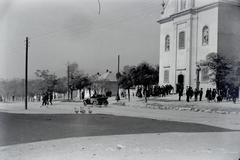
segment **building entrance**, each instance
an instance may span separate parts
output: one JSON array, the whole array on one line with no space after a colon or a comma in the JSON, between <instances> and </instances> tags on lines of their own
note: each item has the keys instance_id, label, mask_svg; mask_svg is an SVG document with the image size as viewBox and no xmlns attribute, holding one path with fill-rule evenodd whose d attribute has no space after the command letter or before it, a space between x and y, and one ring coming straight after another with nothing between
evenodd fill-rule
<instances>
[{"instance_id":1,"label":"building entrance","mask_svg":"<svg viewBox=\"0 0 240 160\"><path fill-rule=\"evenodd\" d=\"M183 85L184 83L184 75L180 74L179 76L178 74L178 84L179 84Z\"/></svg>"}]
</instances>

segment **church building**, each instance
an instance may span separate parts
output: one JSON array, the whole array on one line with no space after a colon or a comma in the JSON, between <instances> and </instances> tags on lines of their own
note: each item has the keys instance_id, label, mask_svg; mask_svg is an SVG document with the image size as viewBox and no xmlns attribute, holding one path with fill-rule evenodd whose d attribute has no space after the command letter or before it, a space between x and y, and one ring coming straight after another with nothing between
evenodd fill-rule
<instances>
[{"instance_id":1,"label":"church building","mask_svg":"<svg viewBox=\"0 0 240 160\"><path fill-rule=\"evenodd\" d=\"M215 88L215 85L209 81L208 75L209 71L207 67L205 68L199 66L200 60L205 60L207 54L214 52L219 54L223 54L229 57L240 57L240 0L165 0L162 4L161 18L158 22L160 25L160 51L159 74L159 85L171 84L176 89L176 84L182 84L186 89L186 86L190 86L194 89L199 87L204 89L204 91L208 88Z\"/></svg>"}]
</instances>

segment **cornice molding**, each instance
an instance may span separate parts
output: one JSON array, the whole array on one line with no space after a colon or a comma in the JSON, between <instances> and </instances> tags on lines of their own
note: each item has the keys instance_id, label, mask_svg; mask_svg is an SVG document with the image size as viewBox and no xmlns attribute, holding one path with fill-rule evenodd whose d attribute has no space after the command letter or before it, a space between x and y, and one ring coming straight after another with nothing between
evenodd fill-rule
<instances>
[{"instance_id":1,"label":"cornice molding","mask_svg":"<svg viewBox=\"0 0 240 160\"><path fill-rule=\"evenodd\" d=\"M162 24L167 22L172 21L176 18L189 14L191 14L195 15L197 13L217 7L221 4L226 5L232 5L240 7L240 3L228 2L223 1L219 1L217 2L205 5L200 7L196 7L181 11L182 12L175 13L171 15L168 17L162 19L158 21L157 22L157 23Z\"/></svg>"}]
</instances>

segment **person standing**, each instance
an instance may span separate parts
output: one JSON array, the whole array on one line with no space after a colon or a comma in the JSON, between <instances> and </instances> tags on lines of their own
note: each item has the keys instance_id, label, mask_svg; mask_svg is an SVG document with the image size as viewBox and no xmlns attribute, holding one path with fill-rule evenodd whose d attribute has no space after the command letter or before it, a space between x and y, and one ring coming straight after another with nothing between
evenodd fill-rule
<instances>
[{"instance_id":1,"label":"person standing","mask_svg":"<svg viewBox=\"0 0 240 160\"><path fill-rule=\"evenodd\" d=\"M212 100L216 101L215 100L216 96L216 91L217 90L213 89L212 94Z\"/></svg>"},{"instance_id":2,"label":"person standing","mask_svg":"<svg viewBox=\"0 0 240 160\"><path fill-rule=\"evenodd\" d=\"M188 88L186 92L187 99L185 100L188 102L189 102L190 94L190 88Z\"/></svg>"},{"instance_id":3,"label":"person standing","mask_svg":"<svg viewBox=\"0 0 240 160\"><path fill-rule=\"evenodd\" d=\"M49 96L48 91L45 96L45 99L46 101L45 102L47 108L49 103L48 99L49 101Z\"/></svg>"},{"instance_id":4,"label":"person standing","mask_svg":"<svg viewBox=\"0 0 240 160\"><path fill-rule=\"evenodd\" d=\"M183 90L181 86L179 89L179 101L181 101L181 96L183 96Z\"/></svg>"},{"instance_id":5,"label":"person standing","mask_svg":"<svg viewBox=\"0 0 240 160\"><path fill-rule=\"evenodd\" d=\"M199 100L200 101L202 101L203 89L201 88L199 92L199 97L200 95Z\"/></svg>"},{"instance_id":6,"label":"person standing","mask_svg":"<svg viewBox=\"0 0 240 160\"><path fill-rule=\"evenodd\" d=\"M193 90L191 86L189 86L189 93L190 99L192 99L194 91Z\"/></svg>"},{"instance_id":7,"label":"person standing","mask_svg":"<svg viewBox=\"0 0 240 160\"><path fill-rule=\"evenodd\" d=\"M233 89L232 93L231 97L232 96L233 102L235 105L236 101L237 94L235 89Z\"/></svg>"},{"instance_id":8,"label":"person standing","mask_svg":"<svg viewBox=\"0 0 240 160\"><path fill-rule=\"evenodd\" d=\"M51 92L49 98L49 102L52 106L53 95Z\"/></svg>"},{"instance_id":9,"label":"person standing","mask_svg":"<svg viewBox=\"0 0 240 160\"><path fill-rule=\"evenodd\" d=\"M208 97L210 93L209 94L209 89L208 87L206 91L205 98L209 99L208 98Z\"/></svg>"},{"instance_id":10,"label":"person standing","mask_svg":"<svg viewBox=\"0 0 240 160\"><path fill-rule=\"evenodd\" d=\"M207 99L208 99L208 102L211 102L212 98L212 92L210 87L209 91Z\"/></svg>"},{"instance_id":11,"label":"person standing","mask_svg":"<svg viewBox=\"0 0 240 160\"><path fill-rule=\"evenodd\" d=\"M81 95L82 97L82 101L85 97L85 95L84 90Z\"/></svg>"},{"instance_id":12,"label":"person standing","mask_svg":"<svg viewBox=\"0 0 240 160\"><path fill-rule=\"evenodd\" d=\"M197 101L198 97L198 93L199 93L197 89L197 87L194 92L194 100Z\"/></svg>"}]
</instances>

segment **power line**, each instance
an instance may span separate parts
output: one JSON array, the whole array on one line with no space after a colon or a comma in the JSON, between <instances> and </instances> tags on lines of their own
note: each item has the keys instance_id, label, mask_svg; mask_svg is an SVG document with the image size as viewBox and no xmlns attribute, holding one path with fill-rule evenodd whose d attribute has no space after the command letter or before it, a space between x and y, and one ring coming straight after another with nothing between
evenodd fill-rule
<instances>
[{"instance_id":1,"label":"power line","mask_svg":"<svg viewBox=\"0 0 240 160\"><path fill-rule=\"evenodd\" d=\"M93 29L86 29L82 31L80 31L80 33L72 35L70 37L73 36L77 36L77 35L91 31L104 27L111 25L117 24L117 23L126 21L134 18L138 17L140 16L136 16L136 15L126 19L121 19L122 18L129 16L130 15L124 15L116 18L120 19L120 20L111 21L111 19L107 21L103 22L98 23L100 24L96 24L93 26L97 26ZM69 35L68 33L64 33L68 36L62 37L62 35L58 35L54 37L49 38L48 40L40 43L36 43L32 44L35 45L45 43L49 41L52 41L51 38L54 39L58 36L61 36L58 38L66 38L70 36ZM152 9L150 8L154 8L157 6L150 6L144 9L142 10ZM88 25L90 24L86 25L86 27L90 26ZM158 9L157 7L156 9Z\"/></svg>"},{"instance_id":2,"label":"power line","mask_svg":"<svg viewBox=\"0 0 240 160\"><path fill-rule=\"evenodd\" d=\"M102 14L101 17L95 17L90 20L90 23L86 22L80 24L81 27L78 34L74 33L69 35L69 33L67 32L62 32L68 30L75 29L77 28L73 28L80 25L78 24L73 26L61 28L55 31L42 34L35 36L32 37L33 41L33 46L39 45L54 40L58 40L66 38L73 37L92 31L108 26L120 23L121 22L127 21L131 19L139 17L140 16L136 15L136 10L140 10L143 11L157 7L159 7L155 5L149 4L149 0L147 1L143 1L136 3L133 4L129 6L124 9L120 9L113 12ZM15 50L20 51L20 49L22 49L20 42L15 44L15 46L10 49L9 45L9 49L5 49L4 52L7 53L11 53L7 55L12 57L12 53L16 53ZM91 28L89 27L94 26ZM12 50L11 51L11 52L8 51ZM6 55L7 54L3 55L6 56ZM120 14L123 13L125 14ZM60 32L61 34L58 33Z\"/></svg>"},{"instance_id":3,"label":"power line","mask_svg":"<svg viewBox=\"0 0 240 160\"><path fill-rule=\"evenodd\" d=\"M124 9L120 9L113 12L107 13L100 15L104 18L109 18L106 16L111 16L116 14L120 12L120 13L122 12L126 13L127 10L131 10L135 8L135 9L139 7L137 7L139 4L141 9L141 5L142 5L146 3L146 1L141 1L143 2L134 3L134 4L129 6ZM85 25L88 23L80 23L82 24L77 23L75 24L74 24L69 27L63 27L54 31L45 33L43 34L38 35L30 37L34 39L36 39L34 38L45 36L45 35L49 36L49 34L56 33L60 31L66 30L67 29L71 29L73 27L80 25ZM99 21L100 18L98 17L93 17L95 18L91 18L90 21Z\"/></svg>"}]
</instances>

